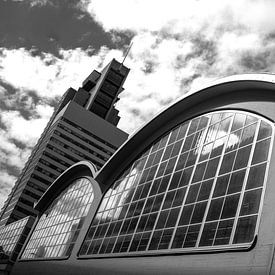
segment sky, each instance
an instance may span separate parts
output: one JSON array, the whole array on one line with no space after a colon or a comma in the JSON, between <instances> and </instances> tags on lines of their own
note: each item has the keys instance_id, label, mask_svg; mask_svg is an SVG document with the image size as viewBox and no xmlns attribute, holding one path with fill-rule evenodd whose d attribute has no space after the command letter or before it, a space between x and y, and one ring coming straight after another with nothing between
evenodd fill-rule
<instances>
[{"instance_id":1,"label":"sky","mask_svg":"<svg viewBox=\"0 0 275 275\"><path fill-rule=\"evenodd\" d=\"M244 73L275 72L275 22L274 18L275 0L191 0L187 1L177 0L67 0L0 0L0 206L2 205L51 115L59 99L70 86L77 89L93 69L101 70L113 57L121 62L129 44L134 42L125 64L131 71L124 85L125 89L117 106L120 111L121 120L118 127L131 134L148 121L161 110L185 94L220 77Z\"/></svg>"}]
</instances>

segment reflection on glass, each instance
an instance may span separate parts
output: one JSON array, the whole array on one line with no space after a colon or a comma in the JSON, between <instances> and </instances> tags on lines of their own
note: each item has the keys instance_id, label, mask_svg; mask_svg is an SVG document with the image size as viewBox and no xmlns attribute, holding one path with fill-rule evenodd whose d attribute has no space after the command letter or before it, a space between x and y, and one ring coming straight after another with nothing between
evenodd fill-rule
<instances>
[{"instance_id":1,"label":"reflection on glass","mask_svg":"<svg viewBox=\"0 0 275 275\"><path fill-rule=\"evenodd\" d=\"M7 225L3 226L0 227L0 259L11 259L13 262L17 256L20 251L22 244L21 245L22 239L22 234L26 228L31 226L33 222L32 217L27 217ZM31 223L27 222L31 220Z\"/></svg>"},{"instance_id":2,"label":"reflection on glass","mask_svg":"<svg viewBox=\"0 0 275 275\"><path fill-rule=\"evenodd\" d=\"M67 187L51 204L45 212L40 218L22 255L21 258L25 259L52 258L65 257L70 255L76 241L79 233L94 197L92 185L88 179L84 178L79 178ZM108 215L102 215L95 220L99 221L103 220L108 222ZM103 236L99 231L97 236ZM120 182L124 185L123 181Z\"/></svg>"},{"instance_id":3,"label":"reflection on glass","mask_svg":"<svg viewBox=\"0 0 275 275\"><path fill-rule=\"evenodd\" d=\"M251 114L247 114L243 112L221 111L200 116L184 123L173 129L167 134L159 139L133 162L125 172L113 185L104 197L98 212L81 247L80 255L109 255L124 253L131 253L172 250L187 251L202 247L207 248L247 243L253 241L262 196L262 192L270 148L270 139L273 129L270 124Z\"/></svg>"}]
</instances>

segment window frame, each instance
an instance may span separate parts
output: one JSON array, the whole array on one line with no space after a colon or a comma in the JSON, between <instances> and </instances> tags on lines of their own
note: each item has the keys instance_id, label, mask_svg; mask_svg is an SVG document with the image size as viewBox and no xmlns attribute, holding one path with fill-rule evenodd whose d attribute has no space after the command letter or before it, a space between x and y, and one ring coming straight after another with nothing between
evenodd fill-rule
<instances>
[{"instance_id":1,"label":"window frame","mask_svg":"<svg viewBox=\"0 0 275 275\"><path fill-rule=\"evenodd\" d=\"M70 181L70 183L66 185L66 187L60 191L58 195L53 198L51 202L47 205L46 209L41 213L38 215L37 220L33 226L33 227L22 250L19 256L18 261L57 261L68 260L71 256L71 254L74 248L81 233L80 233L82 229L87 217L95 198L95 189L93 183L89 177L90 176L79 176ZM94 197L90 204L89 208L86 215L81 217L85 217L85 218L74 243L74 245L68 256L54 257L48 257L28 258L22 258L23 255L28 245L31 240L31 238L35 232L36 229L42 216L47 212L49 208L56 199L63 193L63 195L67 192L63 192L70 188L75 182L79 180L80 179L86 179L89 183L91 186L92 190L91 195L92 193ZM73 231L69 231L65 234L72 232ZM64 244L59 244L62 245L66 245ZM86 204L87 208L88 204ZM59 236L61 235L60 233Z\"/></svg>"},{"instance_id":2,"label":"window frame","mask_svg":"<svg viewBox=\"0 0 275 275\"><path fill-rule=\"evenodd\" d=\"M269 168L271 157L273 151L275 127L273 121L261 115L249 110L242 110L234 108L227 108L225 109L220 109L199 114L181 122L162 134L144 149L137 156L126 169L124 169L103 194L99 204L91 221L91 223L80 246L77 256L78 259L101 258L137 257L144 256L183 254L212 253L215 252L240 251L244 251L252 249L256 244L259 228L262 212L263 204L265 196L266 185L269 173ZM245 165L245 177L243 180L238 207L240 213L245 191L245 187L249 173L247 171L248 167L250 172L252 159L257 142L257 137L260 127L262 121L267 123L271 128L271 135L262 140L270 138L270 142L268 154L266 162L266 168L263 181L261 198L260 200L258 212L254 214L250 214L249 216L257 215L257 219L253 238L250 242L215 246L203 246L184 248L172 248L172 244L168 249L156 250L134 251L128 252L130 244L126 252L95 254L91 254L81 255L80 252L85 241L92 223L97 214L102 202L110 188L116 183L129 168L131 169L137 159L148 150L151 151L154 144L155 144L169 133L169 139L173 130L187 122L189 122L199 117L206 115L210 115L218 113L223 113L225 112L237 114L251 115L259 120L255 131L251 149L249 165ZM235 236L237 224L239 216L236 214L233 218L235 226L232 230L231 239ZM196 169L194 168L188 183L186 193L188 193L190 186L190 181ZM179 226L177 225L171 238L170 243L171 244L177 229ZM199 243L201 239L203 228L199 229L201 233L196 242ZM213 193L216 184L217 174L214 176ZM156 228L154 227L147 245L148 246ZM125 236L131 236L135 235L136 231L133 233L122 235ZM184 200L181 205L185 205L187 196L186 194ZM201 222L202 228L206 224L206 220ZM178 161L178 159L173 169L172 176L175 171L175 167ZM208 209L205 209L204 215L208 214ZM185 138L187 135L189 129L186 129ZM226 154L223 149L222 158ZM206 124L208 129L210 122ZM165 191L164 196L166 195L168 190ZM221 159L219 166L221 166L222 161ZM198 163L198 159L195 164L196 166ZM233 118L231 123L232 125L234 120ZM165 149L168 144L166 140L166 144ZM143 231L141 234L145 233L147 231ZM243 125L240 129L244 129ZM259 165L263 163L259 161ZM233 170L228 174L232 174ZM115 238L119 238L118 234ZM208 206L211 205L209 201ZM158 209L158 216L160 212ZM223 219L219 219L218 222L222 220ZM107 238L104 236L103 240ZM225 195L217 197L223 197ZM248 124L252 125L253 123ZM240 169L235 170L239 171Z\"/></svg>"}]
</instances>

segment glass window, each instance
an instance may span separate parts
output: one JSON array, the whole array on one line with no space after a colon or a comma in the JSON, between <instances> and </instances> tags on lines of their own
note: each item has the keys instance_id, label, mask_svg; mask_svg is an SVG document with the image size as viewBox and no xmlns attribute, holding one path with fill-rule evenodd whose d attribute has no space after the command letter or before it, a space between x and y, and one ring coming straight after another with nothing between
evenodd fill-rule
<instances>
[{"instance_id":1,"label":"glass window","mask_svg":"<svg viewBox=\"0 0 275 275\"><path fill-rule=\"evenodd\" d=\"M21 257L23 259L55 258L66 257L70 255L86 216L94 197L94 194L91 182L86 178L79 178L73 182L52 202L48 208L40 218ZM107 227L97 227L97 236L104 237Z\"/></svg>"},{"instance_id":2,"label":"glass window","mask_svg":"<svg viewBox=\"0 0 275 275\"><path fill-rule=\"evenodd\" d=\"M0 227L0 245L1 249L0 254L0 259L9 259L13 261L15 261L16 258L21 249L23 244L32 225L33 225L34 219L33 217L26 217L24 218L12 223L5 226L4 225Z\"/></svg>"},{"instance_id":3,"label":"glass window","mask_svg":"<svg viewBox=\"0 0 275 275\"><path fill-rule=\"evenodd\" d=\"M260 206L263 195L263 187L269 162L271 138L273 131L272 124L254 115L243 112L223 111L206 114L185 122L173 129L155 142L133 162L122 176L116 181L105 195L98 212L91 225L80 250L80 255L101 256L111 256L123 253L133 254L137 253L176 252L204 249L230 247L249 246L253 240L257 226Z\"/></svg>"}]
</instances>

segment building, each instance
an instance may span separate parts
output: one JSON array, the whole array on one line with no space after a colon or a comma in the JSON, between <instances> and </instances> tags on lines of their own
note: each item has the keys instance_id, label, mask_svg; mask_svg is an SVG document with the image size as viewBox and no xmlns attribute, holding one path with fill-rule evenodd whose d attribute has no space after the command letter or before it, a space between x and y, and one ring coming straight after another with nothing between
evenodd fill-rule
<instances>
[{"instance_id":1,"label":"building","mask_svg":"<svg viewBox=\"0 0 275 275\"><path fill-rule=\"evenodd\" d=\"M123 142L127 139L128 135L124 132L116 127L119 121L118 111L115 107L115 104L119 98L119 93L123 90L122 86L130 70L122 64L113 59L101 72L93 71L85 80L81 88L77 91L71 88L65 93L44 131L33 150L27 162L6 201L2 209L0 225L5 225L28 216L35 216L37 213L33 207L50 185L62 172L75 163L85 159L91 161L99 170L109 158Z\"/></svg>"},{"instance_id":2,"label":"building","mask_svg":"<svg viewBox=\"0 0 275 275\"><path fill-rule=\"evenodd\" d=\"M274 210L275 190L275 171L271 168L275 165L274 138L275 102L275 77L271 75L244 75L227 78L185 96L160 113L127 140L97 174L91 162L83 161L74 165L60 175L38 202L35 208L38 213L35 223L10 274L47 274L50 269L52 274L235 274L275 274L274 254L275 250L275 214Z\"/></svg>"}]
</instances>

